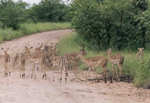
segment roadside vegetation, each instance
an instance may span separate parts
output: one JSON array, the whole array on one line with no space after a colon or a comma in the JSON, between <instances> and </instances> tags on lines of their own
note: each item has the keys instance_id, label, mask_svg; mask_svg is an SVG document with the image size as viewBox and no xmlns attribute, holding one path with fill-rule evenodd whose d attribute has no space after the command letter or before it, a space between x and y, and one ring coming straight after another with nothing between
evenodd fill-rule
<instances>
[{"instance_id":1,"label":"roadside vegetation","mask_svg":"<svg viewBox=\"0 0 150 103\"><path fill-rule=\"evenodd\" d=\"M20 24L20 28L17 30L11 29L13 28L0 29L0 42L12 40L12 39L20 37L34 33L36 33L46 31L62 29L68 29L72 28L70 23L66 22L60 23L54 23L46 22L44 23L36 23L38 24L32 23L26 23Z\"/></svg>"},{"instance_id":2,"label":"roadside vegetation","mask_svg":"<svg viewBox=\"0 0 150 103\"><path fill-rule=\"evenodd\" d=\"M143 50L144 52L144 58L142 60L138 60L136 56L136 54L138 51L138 49L133 51L130 51L126 50L120 51L113 49L112 50L112 55L120 54L124 56L125 59L123 69L123 74L132 75L134 76L134 81L135 86L143 86L149 83L150 79L150 63L149 58L150 60L150 55L149 51L145 50ZM78 51L82 48L76 43L81 41L78 40L82 39L75 33L72 33L72 34L65 36L59 41L58 49L57 54L59 55L63 55L69 52L80 52ZM85 49L87 53L87 55L83 57L87 58L99 56L103 56L107 58L108 58L108 55L106 53L107 49L105 50L95 52L95 51L89 49L88 47L88 43L85 41L80 42L84 44L85 44ZM81 59L78 63L78 69L81 70L86 70L88 69L86 65L81 62ZM98 73L102 74L104 71L102 68L98 67L95 68L95 69L97 73ZM110 63L109 61L107 67L109 71L109 74L112 74L112 67ZM119 68L118 71L119 73Z\"/></svg>"},{"instance_id":3,"label":"roadside vegetation","mask_svg":"<svg viewBox=\"0 0 150 103\"><path fill-rule=\"evenodd\" d=\"M85 44L87 53L88 55L84 57L87 58L98 56L104 56L108 58L108 55L106 55L106 51L109 47L113 48L112 51L112 55L119 54L124 55L125 59L123 71L124 74L129 74L134 76L134 82L135 86L142 86L150 82L150 56L149 52L150 40L150 5L149 7L150 1L148 0L81 0L71 0L71 3L69 4L64 3L63 0L41 0L41 2L37 4L33 4L32 6L28 3L21 0L16 1L12 0L0 0L0 42L11 40L15 38L21 37L25 35L31 35L29 34L45 31L61 29L68 29L74 27L76 32L63 38L59 43L58 48L58 54L63 55L68 52L78 52L81 47L77 46L77 42ZM137 49L142 47L144 48L144 57L140 62L136 57ZM79 65L80 70L88 69L80 60ZM96 68L97 73L102 73L104 70ZM111 65L109 62L108 67L109 73L111 73Z\"/></svg>"}]
</instances>

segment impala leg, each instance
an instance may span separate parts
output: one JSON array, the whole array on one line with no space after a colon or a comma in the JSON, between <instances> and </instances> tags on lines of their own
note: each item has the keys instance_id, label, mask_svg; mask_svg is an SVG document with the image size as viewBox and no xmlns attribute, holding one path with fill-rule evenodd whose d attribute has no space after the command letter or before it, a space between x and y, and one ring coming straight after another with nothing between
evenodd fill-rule
<instances>
[{"instance_id":1,"label":"impala leg","mask_svg":"<svg viewBox=\"0 0 150 103\"><path fill-rule=\"evenodd\" d=\"M86 81L88 77L91 70L90 66L89 69L89 70L87 74Z\"/></svg>"},{"instance_id":2,"label":"impala leg","mask_svg":"<svg viewBox=\"0 0 150 103\"><path fill-rule=\"evenodd\" d=\"M68 78L68 69L70 62L71 61L69 61L68 60L67 67L65 67L65 74ZM64 65L66 66L66 62L65 60Z\"/></svg>"},{"instance_id":3,"label":"impala leg","mask_svg":"<svg viewBox=\"0 0 150 103\"><path fill-rule=\"evenodd\" d=\"M58 78L57 77L59 83L59 76L60 64L59 65L57 69L57 76Z\"/></svg>"},{"instance_id":4,"label":"impala leg","mask_svg":"<svg viewBox=\"0 0 150 103\"><path fill-rule=\"evenodd\" d=\"M117 66L118 65L115 65L115 70L117 75L117 79L118 77Z\"/></svg>"},{"instance_id":5,"label":"impala leg","mask_svg":"<svg viewBox=\"0 0 150 103\"><path fill-rule=\"evenodd\" d=\"M20 67L20 79L21 77L21 65Z\"/></svg>"},{"instance_id":6,"label":"impala leg","mask_svg":"<svg viewBox=\"0 0 150 103\"><path fill-rule=\"evenodd\" d=\"M112 64L112 67L113 77L114 79L114 64Z\"/></svg>"},{"instance_id":7,"label":"impala leg","mask_svg":"<svg viewBox=\"0 0 150 103\"><path fill-rule=\"evenodd\" d=\"M76 77L77 73L77 62L75 60L74 65L74 74Z\"/></svg>"},{"instance_id":8,"label":"impala leg","mask_svg":"<svg viewBox=\"0 0 150 103\"><path fill-rule=\"evenodd\" d=\"M98 82L99 81L97 75L96 70L95 72L94 67L92 67L93 73L95 74L96 78L96 82Z\"/></svg>"},{"instance_id":9,"label":"impala leg","mask_svg":"<svg viewBox=\"0 0 150 103\"><path fill-rule=\"evenodd\" d=\"M34 62L33 69L35 78L33 79L36 79L35 67L35 63Z\"/></svg>"},{"instance_id":10,"label":"impala leg","mask_svg":"<svg viewBox=\"0 0 150 103\"><path fill-rule=\"evenodd\" d=\"M60 84L62 80L62 68L60 68ZM66 76L65 75L65 77L66 77Z\"/></svg>"},{"instance_id":11,"label":"impala leg","mask_svg":"<svg viewBox=\"0 0 150 103\"><path fill-rule=\"evenodd\" d=\"M7 70L6 63L4 63L4 69L5 67L4 74L6 77L7 75Z\"/></svg>"},{"instance_id":12,"label":"impala leg","mask_svg":"<svg viewBox=\"0 0 150 103\"><path fill-rule=\"evenodd\" d=\"M119 63L118 62L118 66L120 70L120 77L122 75L122 71Z\"/></svg>"},{"instance_id":13,"label":"impala leg","mask_svg":"<svg viewBox=\"0 0 150 103\"><path fill-rule=\"evenodd\" d=\"M10 61L10 57L9 60L9 69L8 67L9 76L11 74L10 69L11 66Z\"/></svg>"},{"instance_id":14,"label":"impala leg","mask_svg":"<svg viewBox=\"0 0 150 103\"><path fill-rule=\"evenodd\" d=\"M41 61L40 64L42 66L43 70L43 75L42 79L45 79L43 78L47 79L46 76L46 71L45 67Z\"/></svg>"},{"instance_id":15,"label":"impala leg","mask_svg":"<svg viewBox=\"0 0 150 103\"><path fill-rule=\"evenodd\" d=\"M103 74L104 77L106 74L107 79L108 77L108 71L106 67L102 67L105 71Z\"/></svg>"},{"instance_id":16,"label":"impala leg","mask_svg":"<svg viewBox=\"0 0 150 103\"><path fill-rule=\"evenodd\" d=\"M54 74L54 64L53 67L53 81L55 81Z\"/></svg>"},{"instance_id":17,"label":"impala leg","mask_svg":"<svg viewBox=\"0 0 150 103\"><path fill-rule=\"evenodd\" d=\"M33 75L34 63L32 69L31 79L32 79Z\"/></svg>"},{"instance_id":18,"label":"impala leg","mask_svg":"<svg viewBox=\"0 0 150 103\"><path fill-rule=\"evenodd\" d=\"M39 63L37 63L37 71L39 71Z\"/></svg>"}]
</instances>

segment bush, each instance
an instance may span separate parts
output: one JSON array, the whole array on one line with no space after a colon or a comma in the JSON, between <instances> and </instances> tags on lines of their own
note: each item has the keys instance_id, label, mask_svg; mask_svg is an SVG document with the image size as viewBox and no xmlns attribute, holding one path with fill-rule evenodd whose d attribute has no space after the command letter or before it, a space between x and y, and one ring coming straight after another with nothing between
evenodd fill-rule
<instances>
[{"instance_id":1,"label":"bush","mask_svg":"<svg viewBox=\"0 0 150 103\"><path fill-rule=\"evenodd\" d=\"M150 17L150 13L146 11L150 11L150 10L145 2L140 2L133 0L81 0L74 0L72 5L72 9L71 13L73 18L72 23L75 27L76 30L81 38L87 41L88 45L90 45L90 47L94 47L98 50L107 49L108 47L112 47L119 50L124 49L136 49L141 46L145 47L147 42L148 40L149 42L149 35L146 35L149 33L150 21L149 23ZM141 7L141 4L145 4L143 5Z\"/></svg>"},{"instance_id":2,"label":"bush","mask_svg":"<svg viewBox=\"0 0 150 103\"><path fill-rule=\"evenodd\" d=\"M149 57L150 57L149 51L144 51L144 58L140 61L137 59L136 54L139 51L130 51L126 50L122 51L119 51L112 49L112 55L115 55L120 54L124 56L123 74L130 75L134 76L134 82L135 86L143 86L145 84L149 83L150 79L150 61L148 62L146 61L150 59ZM77 34L75 33L68 35L63 37L59 42L57 49L58 50L57 53L59 55L63 55L69 52L80 52L78 51L82 48L81 47L77 45L78 40L79 38ZM85 50L87 53L88 54L84 57L87 58L99 56L103 56L107 58L108 58L108 55L106 55L106 50L100 51L101 52L96 52L87 48L87 46L85 46ZM81 62L81 59L78 63L78 69L81 70L87 70L87 66ZM103 69L99 67L95 67L95 69L97 73L101 74L105 71ZM107 69L109 70L109 74L112 74L112 66L109 60L108 62ZM85 41L84 43L87 45ZM118 72L120 72L119 70L118 68Z\"/></svg>"}]
</instances>

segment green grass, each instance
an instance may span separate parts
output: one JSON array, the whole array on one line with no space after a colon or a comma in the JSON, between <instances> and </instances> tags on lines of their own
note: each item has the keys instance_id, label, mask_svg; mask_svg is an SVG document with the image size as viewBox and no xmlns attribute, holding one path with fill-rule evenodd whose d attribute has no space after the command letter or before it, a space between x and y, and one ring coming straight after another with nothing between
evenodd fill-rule
<instances>
[{"instance_id":1,"label":"green grass","mask_svg":"<svg viewBox=\"0 0 150 103\"><path fill-rule=\"evenodd\" d=\"M67 22L59 23L51 23L48 22L44 23L36 23L38 24L30 23L26 23L20 24L20 29L18 30L14 30L10 28L6 28L4 31L4 29L0 29L0 43L4 42L2 41L7 41L11 40L15 38L21 37L25 35L29 35L33 33L36 33L46 31L62 29L68 29L72 28L71 25L72 24Z\"/></svg>"},{"instance_id":2,"label":"green grass","mask_svg":"<svg viewBox=\"0 0 150 103\"><path fill-rule=\"evenodd\" d=\"M124 56L125 59L124 60L123 73L125 74L129 74L134 76L134 82L135 86L140 86L149 82L150 80L150 63L148 62L150 58L150 53L148 51L144 50L144 57L141 61L137 60L136 54L138 51L139 50L135 51L118 51L112 50L112 55L120 54ZM82 48L81 47L77 45L78 38L79 39L75 33L72 34L68 35L62 38L59 42L58 49L57 53L60 55L63 55L67 53L68 52L80 52L78 51ZM97 52L89 50L86 47L85 49L87 53L87 56L84 57L87 58L98 56L103 56L107 58L108 58L108 55L106 55L106 51L103 51ZM87 66L81 62L81 59L78 64L78 69L81 70L87 69ZM112 67L110 61L107 66L109 73L112 73ZM96 72L102 74L103 72L103 71L100 67L96 67Z\"/></svg>"}]
</instances>

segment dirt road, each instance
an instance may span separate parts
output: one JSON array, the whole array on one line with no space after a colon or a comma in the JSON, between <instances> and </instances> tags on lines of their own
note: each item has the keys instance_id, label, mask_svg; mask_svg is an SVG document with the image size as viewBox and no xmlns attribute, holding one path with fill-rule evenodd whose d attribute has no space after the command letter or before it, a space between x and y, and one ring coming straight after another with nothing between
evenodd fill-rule
<instances>
[{"instance_id":1,"label":"dirt road","mask_svg":"<svg viewBox=\"0 0 150 103\"><path fill-rule=\"evenodd\" d=\"M0 103L150 103L150 90L143 89L139 89L133 86L134 85L130 83L118 82L114 82L113 84L101 82L92 84L91 82L84 82L77 79L73 80L74 76L74 75L71 70L69 73L69 79L67 84L65 84L64 79L64 77L62 83L58 83L57 81L52 81L52 71L48 70L47 73L47 80L42 80L42 70L38 71L36 71L37 77L36 79L31 79L30 76L31 72L29 66L27 66L26 71L26 76L24 79L20 78L18 69L13 69L11 70L12 72L11 76L9 76L5 77L3 72L4 70L3 66L3 62L1 62L0 65L1 69L0 70ZM8 47L10 48L8 52L12 57L14 56L16 52L20 52L24 47L25 46L32 46L36 47L38 46L37 42L42 43L48 44L52 42L58 42L58 41L62 36L71 32L71 30L55 30L57 31L52 31L40 33L35 34L11 41L6 42L1 44L0 47L6 48ZM80 71L81 74L86 74L86 71ZM3 51L0 51L0 55L4 55ZM55 75L57 76L56 72Z\"/></svg>"}]
</instances>

